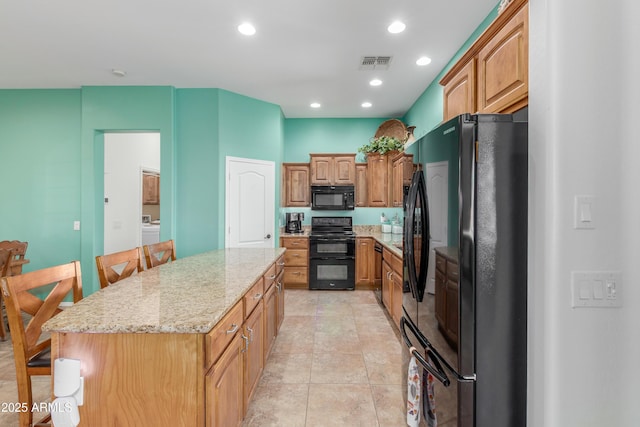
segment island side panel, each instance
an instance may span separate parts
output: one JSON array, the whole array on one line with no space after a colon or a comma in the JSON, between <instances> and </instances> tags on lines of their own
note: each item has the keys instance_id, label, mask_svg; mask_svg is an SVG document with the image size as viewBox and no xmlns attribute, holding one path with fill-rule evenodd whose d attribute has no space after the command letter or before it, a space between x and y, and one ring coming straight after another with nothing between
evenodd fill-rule
<instances>
[{"instance_id":1,"label":"island side panel","mask_svg":"<svg viewBox=\"0 0 640 427\"><path fill-rule=\"evenodd\" d=\"M205 373L204 348L204 336L200 334L102 334L80 333L52 333L52 357L81 359L81 373L84 378L84 405L80 407L80 426L99 426L139 427L139 421L144 420L145 425L203 426L205 417L204 377Z\"/></svg>"}]
</instances>

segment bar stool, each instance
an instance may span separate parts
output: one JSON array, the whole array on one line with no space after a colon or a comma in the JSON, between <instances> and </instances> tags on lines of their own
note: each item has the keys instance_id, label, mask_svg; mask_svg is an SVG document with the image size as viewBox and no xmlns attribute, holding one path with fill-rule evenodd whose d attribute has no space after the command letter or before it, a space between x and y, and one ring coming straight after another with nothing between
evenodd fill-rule
<instances>
[{"instance_id":1,"label":"bar stool","mask_svg":"<svg viewBox=\"0 0 640 427\"><path fill-rule=\"evenodd\" d=\"M166 241L143 246L147 268L152 268L167 263L169 260L174 261L176 260L176 254L174 242L173 240Z\"/></svg>"},{"instance_id":2,"label":"bar stool","mask_svg":"<svg viewBox=\"0 0 640 427\"><path fill-rule=\"evenodd\" d=\"M138 273L143 271L142 258L142 251L140 247L132 249L113 253L96 257L96 262L101 289L107 286L130 276L137 271ZM122 267L120 272L113 268Z\"/></svg>"}]
</instances>

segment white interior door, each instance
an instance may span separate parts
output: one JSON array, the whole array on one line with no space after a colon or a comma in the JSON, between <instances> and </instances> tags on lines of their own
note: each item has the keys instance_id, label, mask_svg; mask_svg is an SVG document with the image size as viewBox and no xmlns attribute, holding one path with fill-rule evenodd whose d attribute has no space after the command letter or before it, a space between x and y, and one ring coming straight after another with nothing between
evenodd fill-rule
<instances>
[{"instance_id":1,"label":"white interior door","mask_svg":"<svg viewBox=\"0 0 640 427\"><path fill-rule=\"evenodd\" d=\"M225 228L226 232L225 247L275 247L274 239L275 197L275 162L231 157L226 157L226 211Z\"/></svg>"},{"instance_id":2,"label":"white interior door","mask_svg":"<svg viewBox=\"0 0 640 427\"><path fill-rule=\"evenodd\" d=\"M430 239L429 260L429 266L426 290L430 293L435 293L435 247L447 246L448 240L448 160L444 162L426 163L426 183L429 206L429 220L431 240Z\"/></svg>"}]
</instances>

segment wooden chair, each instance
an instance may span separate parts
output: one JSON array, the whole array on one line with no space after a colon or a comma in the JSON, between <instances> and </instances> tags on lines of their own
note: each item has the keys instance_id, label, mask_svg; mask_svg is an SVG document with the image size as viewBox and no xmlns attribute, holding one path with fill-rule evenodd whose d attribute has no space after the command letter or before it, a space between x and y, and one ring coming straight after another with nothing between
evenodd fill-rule
<instances>
[{"instance_id":1,"label":"wooden chair","mask_svg":"<svg viewBox=\"0 0 640 427\"><path fill-rule=\"evenodd\" d=\"M167 263L169 260L174 261L176 260L176 254L174 242L173 240L166 241L144 246L143 248L145 256L147 268L152 268Z\"/></svg>"},{"instance_id":2,"label":"wooden chair","mask_svg":"<svg viewBox=\"0 0 640 427\"><path fill-rule=\"evenodd\" d=\"M0 249L0 277L5 277L9 271L13 257L13 251L9 249ZM2 297L2 293L0 290L0 340L5 341L6 339L5 316L4 302Z\"/></svg>"},{"instance_id":3,"label":"wooden chair","mask_svg":"<svg viewBox=\"0 0 640 427\"><path fill-rule=\"evenodd\" d=\"M10 241L6 240L4 241L0 241L0 249L5 249L13 251L13 257L10 269L7 275L14 276L22 273L22 265L29 263L29 259L25 259L26 250L27 252L28 242L23 242L16 240Z\"/></svg>"},{"instance_id":4,"label":"wooden chair","mask_svg":"<svg viewBox=\"0 0 640 427\"><path fill-rule=\"evenodd\" d=\"M30 427L34 421L31 409L33 405L31 377L38 375L51 375L51 362L50 358L51 342L50 338L42 340L42 325L48 320L61 311L59 305L68 294L72 293L74 302L78 302L82 297L82 287L80 261L75 261L70 263L43 269L15 276L4 277L0 279L1 290L4 296L12 340L18 390L18 402L28 408L28 411L21 411L19 415L20 427ZM34 295L44 292L49 292L44 300ZM23 317L23 313L31 316L26 327ZM51 416L47 416L40 423L49 421Z\"/></svg>"},{"instance_id":5,"label":"wooden chair","mask_svg":"<svg viewBox=\"0 0 640 427\"><path fill-rule=\"evenodd\" d=\"M105 288L109 285L128 277L132 275L137 270L138 273L143 271L142 258L142 251L140 247L136 248L96 257L96 262L99 278L101 288ZM114 268L124 265L120 273Z\"/></svg>"}]
</instances>

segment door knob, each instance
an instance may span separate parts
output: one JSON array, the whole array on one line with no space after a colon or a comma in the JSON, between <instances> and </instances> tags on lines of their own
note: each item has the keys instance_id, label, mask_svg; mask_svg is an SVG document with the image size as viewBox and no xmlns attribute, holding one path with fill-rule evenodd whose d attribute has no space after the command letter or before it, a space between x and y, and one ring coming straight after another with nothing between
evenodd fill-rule
<instances>
[{"instance_id":1,"label":"door knob","mask_svg":"<svg viewBox=\"0 0 640 427\"><path fill-rule=\"evenodd\" d=\"M267 234L265 237L265 239L270 239L271 238L271 234Z\"/></svg>"}]
</instances>

